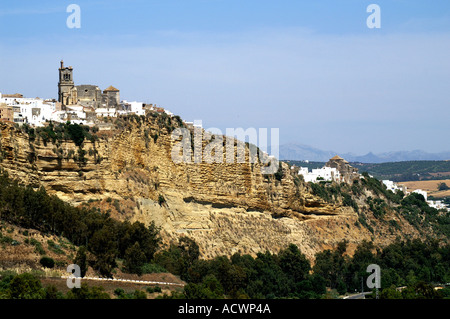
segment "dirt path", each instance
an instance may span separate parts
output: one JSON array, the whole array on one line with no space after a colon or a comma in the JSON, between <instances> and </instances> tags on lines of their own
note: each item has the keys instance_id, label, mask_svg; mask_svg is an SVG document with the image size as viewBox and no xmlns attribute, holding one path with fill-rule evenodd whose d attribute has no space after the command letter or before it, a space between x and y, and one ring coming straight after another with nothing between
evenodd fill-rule
<instances>
[{"instance_id":1,"label":"dirt path","mask_svg":"<svg viewBox=\"0 0 450 319\"><path fill-rule=\"evenodd\" d=\"M137 290L145 291L146 287L153 286L157 286L161 287L161 293L155 293L147 294L150 299L154 298L162 293L166 293L170 294L171 291L181 289L185 283L178 279L174 275L175 280L171 282L161 281L157 281L130 279L113 279L94 277L89 277L81 278L81 283L86 283L89 287L98 286L103 287L107 293L109 293L113 298L114 292L117 288L121 288L128 293ZM52 285L56 287L58 291L60 291L65 294L70 290L68 287L67 282L68 276L63 276L59 277L51 277L41 278L41 281L44 287Z\"/></svg>"}]
</instances>

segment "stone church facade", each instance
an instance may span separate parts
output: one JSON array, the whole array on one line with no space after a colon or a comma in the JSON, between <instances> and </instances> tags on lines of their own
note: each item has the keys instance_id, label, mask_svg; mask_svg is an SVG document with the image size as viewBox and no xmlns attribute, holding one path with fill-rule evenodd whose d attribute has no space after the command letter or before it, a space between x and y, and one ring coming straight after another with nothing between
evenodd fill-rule
<instances>
[{"instance_id":1,"label":"stone church facade","mask_svg":"<svg viewBox=\"0 0 450 319\"><path fill-rule=\"evenodd\" d=\"M78 105L86 106L96 108L117 108L120 104L120 91L112 86L109 87L102 92L98 86L92 85L79 85L75 86L73 78L73 69L71 66L67 67L64 66L64 63L61 59L61 64L59 70L58 95L58 100L63 106Z\"/></svg>"},{"instance_id":2,"label":"stone church facade","mask_svg":"<svg viewBox=\"0 0 450 319\"><path fill-rule=\"evenodd\" d=\"M334 168L338 171L339 171L342 181L348 183L352 183L354 179L359 179L360 177L360 173L359 175L358 169L352 166L344 159L337 155L336 155L328 161L325 165L327 167Z\"/></svg>"}]
</instances>

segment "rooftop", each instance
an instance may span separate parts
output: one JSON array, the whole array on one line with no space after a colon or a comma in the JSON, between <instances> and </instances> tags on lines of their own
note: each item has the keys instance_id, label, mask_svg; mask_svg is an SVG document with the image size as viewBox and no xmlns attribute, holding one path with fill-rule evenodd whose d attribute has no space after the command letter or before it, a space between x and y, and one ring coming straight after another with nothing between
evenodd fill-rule
<instances>
[{"instance_id":1,"label":"rooftop","mask_svg":"<svg viewBox=\"0 0 450 319\"><path fill-rule=\"evenodd\" d=\"M111 85L112 86L110 86L103 91L109 92L107 91L118 92L119 92L119 90Z\"/></svg>"},{"instance_id":2,"label":"rooftop","mask_svg":"<svg viewBox=\"0 0 450 319\"><path fill-rule=\"evenodd\" d=\"M337 155L334 156L334 157L329 160L345 160L343 158Z\"/></svg>"}]
</instances>

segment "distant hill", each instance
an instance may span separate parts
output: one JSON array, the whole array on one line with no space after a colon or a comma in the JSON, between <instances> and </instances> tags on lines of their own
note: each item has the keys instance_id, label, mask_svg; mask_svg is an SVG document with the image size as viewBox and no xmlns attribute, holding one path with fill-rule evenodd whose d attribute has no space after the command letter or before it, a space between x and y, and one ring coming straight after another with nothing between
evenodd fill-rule
<instances>
[{"instance_id":1,"label":"distant hill","mask_svg":"<svg viewBox=\"0 0 450 319\"><path fill-rule=\"evenodd\" d=\"M307 162L303 161L287 160L283 160L283 162L285 162L289 164L290 165L294 165L300 167L306 167L310 170L318 168L323 168L321 167L325 166L326 162L308 161Z\"/></svg>"},{"instance_id":2,"label":"distant hill","mask_svg":"<svg viewBox=\"0 0 450 319\"><path fill-rule=\"evenodd\" d=\"M376 163L351 163L351 165L358 168L361 173L365 171L379 179L388 179L397 182L427 180L436 180L450 178L450 161L404 161L400 162Z\"/></svg>"},{"instance_id":3,"label":"distant hill","mask_svg":"<svg viewBox=\"0 0 450 319\"><path fill-rule=\"evenodd\" d=\"M324 151L307 145L297 144L285 144L280 146L279 152L281 160L306 160L311 161L324 162L328 161L332 157L338 154L332 151Z\"/></svg>"},{"instance_id":4,"label":"distant hill","mask_svg":"<svg viewBox=\"0 0 450 319\"><path fill-rule=\"evenodd\" d=\"M450 152L430 153L425 152L420 150L415 150L411 151L402 151L381 153L376 155L372 153L367 154L362 156L355 156L353 157L349 154L343 154L342 157L347 156L347 160L352 162L373 163L399 162L408 161L443 161L450 160Z\"/></svg>"},{"instance_id":5,"label":"distant hill","mask_svg":"<svg viewBox=\"0 0 450 319\"><path fill-rule=\"evenodd\" d=\"M293 143L280 145L279 153L281 160L304 160L320 162L325 162L335 155L338 155L350 162L373 163L399 162L406 161L441 161L450 160L450 151L437 153L430 153L419 150L407 151L387 152L376 154L370 152L364 155L357 155L350 153L342 153L329 150L321 150L308 145Z\"/></svg>"}]
</instances>

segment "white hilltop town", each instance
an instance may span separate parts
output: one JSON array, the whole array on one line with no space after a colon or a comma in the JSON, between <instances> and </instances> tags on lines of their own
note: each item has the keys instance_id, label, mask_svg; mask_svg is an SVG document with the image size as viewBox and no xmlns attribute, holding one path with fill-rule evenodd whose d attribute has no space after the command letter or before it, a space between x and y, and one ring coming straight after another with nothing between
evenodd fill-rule
<instances>
[{"instance_id":1,"label":"white hilltop town","mask_svg":"<svg viewBox=\"0 0 450 319\"><path fill-rule=\"evenodd\" d=\"M164 113L173 117L173 113L161 107L155 105L137 101L120 100L120 91L116 88L111 86L102 91L98 86L92 85L75 85L73 79L73 67L65 67L62 60L59 70L58 95L58 100L54 99L31 98L25 97L21 93L7 94L0 93L0 120L15 123L20 126L26 124L35 127L45 126L48 122L63 122L70 121L74 123L91 126L96 124L98 118L111 117L130 114L144 115L149 111Z\"/></svg>"},{"instance_id":2,"label":"white hilltop town","mask_svg":"<svg viewBox=\"0 0 450 319\"><path fill-rule=\"evenodd\" d=\"M298 175L302 176L304 181L314 183L327 182L348 183L358 178L361 179L365 177L363 175L358 173L358 169L354 168L344 159L337 155L336 155L327 162L322 168L312 169L311 171L306 167L299 167L291 166L291 170L298 170ZM417 189L411 192L417 193L422 195L429 206L438 210L445 209L450 212L450 207L449 207L441 201L437 200L428 200L428 196L427 192L421 189ZM405 185L398 184L389 180L382 180L382 182L386 187L386 188L394 193L401 192L406 196L410 193ZM303 162L307 163L310 161L306 160Z\"/></svg>"},{"instance_id":3,"label":"white hilltop town","mask_svg":"<svg viewBox=\"0 0 450 319\"><path fill-rule=\"evenodd\" d=\"M60 63L58 87L58 99L28 98L19 93L9 94L0 94L0 121L15 123L19 126L26 124L32 127L42 127L51 122L70 122L88 126L101 125L101 119L107 117L112 118L127 114L145 115L149 112L164 113L172 117L173 113L161 107L155 105L137 101L120 100L120 91L112 85L102 91L97 85L75 85L73 78L73 66L66 67L61 59ZM298 170L298 175L302 175L305 182L328 182L349 183L358 178L365 178L344 159L336 155L327 162L324 167L310 170L306 167L291 167ZM428 200L426 191L419 189L412 191L423 195L429 206L439 209L445 209L450 210L442 201L437 201ZM404 185L397 185L394 181L382 180L384 185L393 192L402 191L405 195L409 193ZM193 122L185 122L188 126L192 126Z\"/></svg>"}]
</instances>

